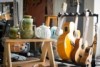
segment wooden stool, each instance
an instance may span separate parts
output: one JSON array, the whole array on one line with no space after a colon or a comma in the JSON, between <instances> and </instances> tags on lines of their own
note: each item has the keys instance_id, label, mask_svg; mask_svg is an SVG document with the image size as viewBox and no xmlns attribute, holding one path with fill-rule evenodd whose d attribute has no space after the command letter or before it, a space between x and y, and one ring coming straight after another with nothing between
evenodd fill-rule
<instances>
[{"instance_id":1,"label":"wooden stool","mask_svg":"<svg viewBox=\"0 0 100 67\"><path fill-rule=\"evenodd\" d=\"M50 26L49 23L50 25L50 20L53 20L54 21L54 25L56 25L57 27L58 22L57 24L58 21L57 16L46 16L46 26Z\"/></svg>"},{"instance_id":2,"label":"wooden stool","mask_svg":"<svg viewBox=\"0 0 100 67\"><path fill-rule=\"evenodd\" d=\"M55 66L56 64L54 58L52 46L52 42L55 40L51 39L14 39L4 38L5 43L4 46L4 60L3 61L4 67L13 67L14 64L17 64L19 67L21 64L32 63L36 63L41 64L45 63L46 57L47 55L47 53L49 58L50 64L51 67L57 67ZM16 43L17 42L21 43L28 42L42 42L43 46L42 47L42 52L41 56L38 60L34 60L19 62L12 62L11 59L11 51L10 47L11 43ZM22 66L21 65L21 67L22 67Z\"/></svg>"}]
</instances>

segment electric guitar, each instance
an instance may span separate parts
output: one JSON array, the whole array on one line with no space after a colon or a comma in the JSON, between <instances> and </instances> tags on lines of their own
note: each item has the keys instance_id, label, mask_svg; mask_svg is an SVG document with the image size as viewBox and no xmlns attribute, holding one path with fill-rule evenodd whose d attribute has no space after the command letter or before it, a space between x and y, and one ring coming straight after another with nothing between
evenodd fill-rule
<instances>
[{"instance_id":1,"label":"electric guitar","mask_svg":"<svg viewBox=\"0 0 100 67\"><path fill-rule=\"evenodd\" d=\"M91 67L92 58L93 54L93 48L91 47L87 47L85 50L84 56L81 58L79 63L82 64L86 65L87 67Z\"/></svg>"},{"instance_id":2,"label":"electric guitar","mask_svg":"<svg viewBox=\"0 0 100 67\"><path fill-rule=\"evenodd\" d=\"M81 58L84 56L85 50L89 45L88 44L87 40L86 40L88 29L89 23L89 19L88 15L89 17L89 13L90 12L86 11L86 25L85 29L83 33L83 37L81 38L76 39L75 44L75 46L71 53L71 60L77 63L79 63Z\"/></svg>"}]
</instances>

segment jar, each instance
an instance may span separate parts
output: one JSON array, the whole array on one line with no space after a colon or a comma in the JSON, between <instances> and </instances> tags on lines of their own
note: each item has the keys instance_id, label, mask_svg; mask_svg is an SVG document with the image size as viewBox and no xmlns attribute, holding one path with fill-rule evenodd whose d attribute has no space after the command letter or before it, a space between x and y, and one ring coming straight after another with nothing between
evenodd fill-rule
<instances>
[{"instance_id":1,"label":"jar","mask_svg":"<svg viewBox=\"0 0 100 67\"><path fill-rule=\"evenodd\" d=\"M19 29L20 28L14 27L10 27L9 32L9 38L14 39L20 38Z\"/></svg>"},{"instance_id":2,"label":"jar","mask_svg":"<svg viewBox=\"0 0 100 67\"><path fill-rule=\"evenodd\" d=\"M21 30L21 38L24 39L29 39L34 37L34 31L32 30Z\"/></svg>"},{"instance_id":3,"label":"jar","mask_svg":"<svg viewBox=\"0 0 100 67\"><path fill-rule=\"evenodd\" d=\"M32 29L33 23L33 21L32 16L28 15L24 15L23 21L22 23L22 27L25 31L26 30Z\"/></svg>"},{"instance_id":4,"label":"jar","mask_svg":"<svg viewBox=\"0 0 100 67\"><path fill-rule=\"evenodd\" d=\"M32 16L28 15L24 15L24 16L21 28L21 38L23 39L27 39L35 37L34 36L33 23L33 21Z\"/></svg>"}]
</instances>

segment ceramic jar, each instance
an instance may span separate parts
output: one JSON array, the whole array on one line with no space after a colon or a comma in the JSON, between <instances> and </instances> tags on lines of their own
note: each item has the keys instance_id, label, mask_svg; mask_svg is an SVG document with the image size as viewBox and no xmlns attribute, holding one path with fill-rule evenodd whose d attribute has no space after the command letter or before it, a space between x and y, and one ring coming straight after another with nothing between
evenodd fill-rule
<instances>
[{"instance_id":1,"label":"ceramic jar","mask_svg":"<svg viewBox=\"0 0 100 67\"><path fill-rule=\"evenodd\" d=\"M9 34L9 38L14 39L20 38L20 34L18 34L19 32L19 28L17 27L10 27Z\"/></svg>"},{"instance_id":2,"label":"ceramic jar","mask_svg":"<svg viewBox=\"0 0 100 67\"><path fill-rule=\"evenodd\" d=\"M26 39L33 38L34 36L33 24L33 20L32 16L28 15L24 15L24 16L21 29L21 38Z\"/></svg>"}]
</instances>

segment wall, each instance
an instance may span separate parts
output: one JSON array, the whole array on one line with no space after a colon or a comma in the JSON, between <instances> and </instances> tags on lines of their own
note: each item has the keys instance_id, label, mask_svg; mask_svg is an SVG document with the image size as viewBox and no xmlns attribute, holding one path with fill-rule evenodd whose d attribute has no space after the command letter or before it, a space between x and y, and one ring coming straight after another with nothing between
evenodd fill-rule
<instances>
[{"instance_id":1,"label":"wall","mask_svg":"<svg viewBox=\"0 0 100 67\"><path fill-rule=\"evenodd\" d=\"M62 3L67 1L65 0L53 0L53 15L58 15L59 12L62 12Z\"/></svg>"},{"instance_id":2,"label":"wall","mask_svg":"<svg viewBox=\"0 0 100 67\"><path fill-rule=\"evenodd\" d=\"M43 22L45 22L45 10L46 0L39 0L42 2L38 3L34 3L33 0L24 0L24 5L23 3L24 8L23 6L24 10L24 14L26 15L30 15L34 18L35 22L34 24L38 26L42 25Z\"/></svg>"},{"instance_id":3,"label":"wall","mask_svg":"<svg viewBox=\"0 0 100 67\"><path fill-rule=\"evenodd\" d=\"M96 53L96 57L100 56L100 9L99 4L100 6L100 0L94 0L94 12L98 14L99 15L98 19L97 32L97 42ZM95 19L94 20L95 22Z\"/></svg>"}]
</instances>

